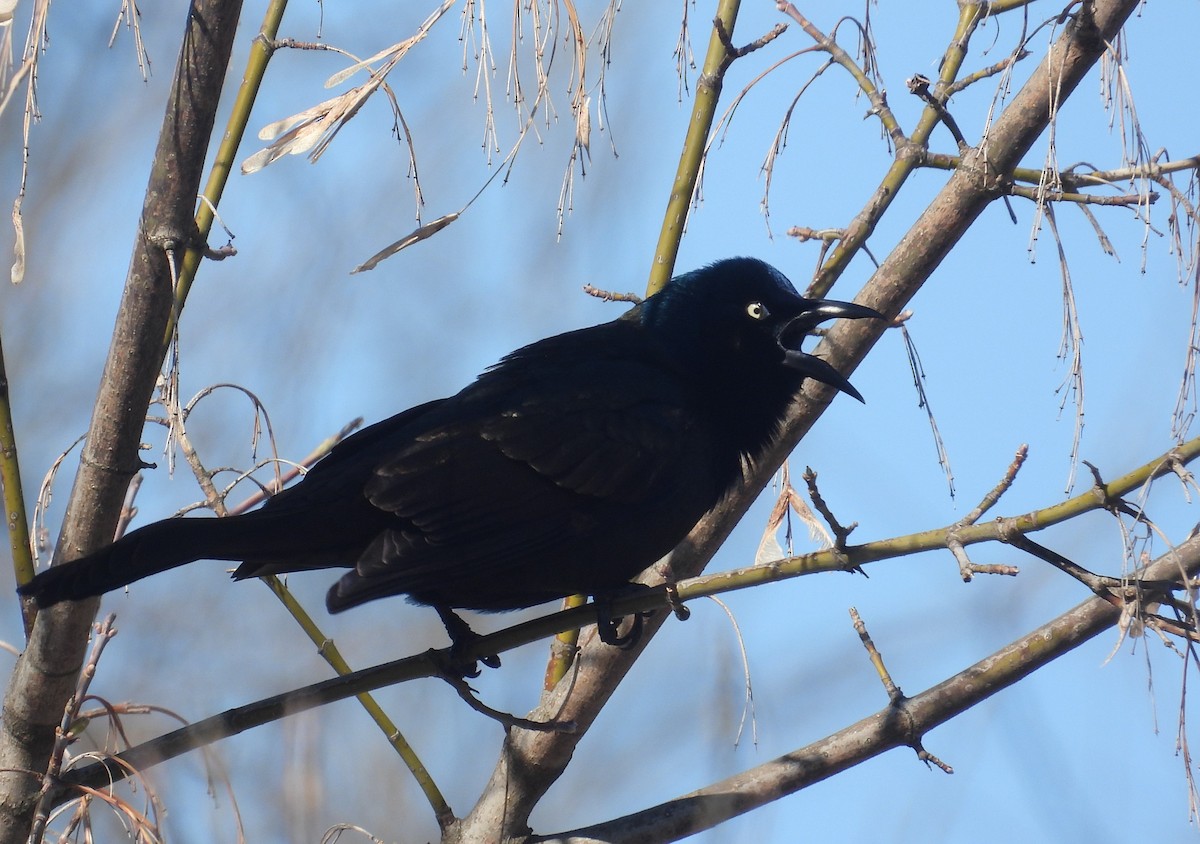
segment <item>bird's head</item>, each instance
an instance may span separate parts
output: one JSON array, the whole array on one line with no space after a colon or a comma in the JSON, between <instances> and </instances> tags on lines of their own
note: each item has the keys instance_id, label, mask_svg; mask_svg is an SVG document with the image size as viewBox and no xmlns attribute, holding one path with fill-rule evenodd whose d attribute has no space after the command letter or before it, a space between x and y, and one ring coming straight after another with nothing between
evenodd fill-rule
<instances>
[{"instance_id":1,"label":"bird's head","mask_svg":"<svg viewBox=\"0 0 1200 844\"><path fill-rule=\"evenodd\" d=\"M662 292L644 301L640 314L643 324L659 332L710 374L726 368L734 378L749 373L766 373L779 368L793 376L785 380L797 387L801 378L810 378L826 383L862 401L862 397L844 376L825 361L801 350L801 341L821 323L836 318L883 318L875 309L839 301L806 299L798 294L788 278L765 262L750 258L729 258L674 278Z\"/></svg>"}]
</instances>

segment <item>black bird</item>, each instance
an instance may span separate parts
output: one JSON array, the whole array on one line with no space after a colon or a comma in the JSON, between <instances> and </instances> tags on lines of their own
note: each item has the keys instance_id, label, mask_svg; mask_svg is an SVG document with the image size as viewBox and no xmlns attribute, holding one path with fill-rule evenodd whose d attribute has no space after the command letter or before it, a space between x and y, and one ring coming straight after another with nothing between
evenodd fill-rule
<instances>
[{"instance_id":1,"label":"black bird","mask_svg":"<svg viewBox=\"0 0 1200 844\"><path fill-rule=\"evenodd\" d=\"M371 426L341 442L296 485L280 492L257 511L225 518L172 518L142 527L90 555L46 570L18 589L42 607L101 594L156 573L200 559L241 561L233 578L328 568L350 568L328 591L327 608L332 613L398 593L438 609L454 638L467 631L452 608L498 611L527 607L571 594L610 595L673 548L742 476L744 459L756 459L776 436L785 411L805 378L816 379L863 400L853 386L826 362L799 350L804 336L825 319L881 316L863 305L801 298L783 274L755 258L733 258L676 277L667 287L612 322L547 338L515 351L453 397L428 402Z\"/></svg>"}]
</instances>

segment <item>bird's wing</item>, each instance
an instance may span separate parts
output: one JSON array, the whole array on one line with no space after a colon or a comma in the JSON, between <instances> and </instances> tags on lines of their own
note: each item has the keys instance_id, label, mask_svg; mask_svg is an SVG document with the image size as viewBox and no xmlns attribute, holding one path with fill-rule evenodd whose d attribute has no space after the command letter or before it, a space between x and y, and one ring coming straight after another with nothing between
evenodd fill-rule
<instances>
[{"instance_id":1,"label":"bird's wing","mask_svg":"<svg viewBox=\"0 0 1200 844\"><path fill-rule=\"evenodd\" d=\"M447 405L446 422L430 427L377 467L364 492L372 505L399 517L399 526L380 535L358 562L357 573L369 595L436 590L438 586L483 577L499 581L524 566L544 565L547 555L568 555L573 545L618 529L619 516L671 495L676 484L696 481L695 468L687 465L698 434L677 381L644 361L579 362L560 372L521 367L519 383L500 372L497 385L481 378L478 396L467 394ZM464 412L476 400L486 412Z\"/></svg>"},{"instance_id":2,"label":"bird's wing","mask_svg":"<svg viewBox=\"0 0 1200 844\"><path fill-rule=\"evenodd\" d=\"M635 364L617 367L610 364L590 378L577 378L570 387L550 393L534 390L486 421L479 432L508 458L531 467L540 477L581 496L632 504L644 502L665 473L678 470L693 422L676 384L655 370Z\"/></svg>"}]
</instances>

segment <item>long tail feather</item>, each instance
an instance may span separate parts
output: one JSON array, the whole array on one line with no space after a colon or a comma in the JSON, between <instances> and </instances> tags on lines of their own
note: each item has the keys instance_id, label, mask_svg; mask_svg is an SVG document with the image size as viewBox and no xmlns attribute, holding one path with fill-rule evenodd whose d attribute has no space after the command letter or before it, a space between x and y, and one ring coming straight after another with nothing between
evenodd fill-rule
<instances>
[{"instance_id":1,"label":"long tail feather","mask_svg":"<svg viewBox=\"0 0 1200 844\"><path fill-rule=\"evenodd\" d=\"M263 554L279 555L282 549L266 544L278 538L273 530L254 514L227 518L177 518L154 523L131 532L117 542L82 558L49 568L18 589L22 595L32 596L41 608L66 600L78 600L99 595L152 575L201 559L240 560Z\"/></svg>"}]
</instances>

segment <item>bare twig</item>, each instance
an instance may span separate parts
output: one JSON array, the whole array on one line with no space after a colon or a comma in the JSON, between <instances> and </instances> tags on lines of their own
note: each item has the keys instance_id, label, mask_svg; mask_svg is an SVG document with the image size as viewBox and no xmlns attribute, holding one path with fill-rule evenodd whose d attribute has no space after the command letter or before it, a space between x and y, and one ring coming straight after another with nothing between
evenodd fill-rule
<instances>
[{"instance_id":1,"label":"bare twig","mask_svg":"<svg viewBox=\"0 0 1200 844\"><path fill-rule=\"evenodd\" d=\"M628 302L634 304L639 304L643 301L642 297L632 292L623 293L610 291L597 288L590 284L586 284L581 288L587 295L592 296L606 302Z\"/></svg>"},{"instance_id":2,"label":"bare twig","mask_svg":"<svg viewBox=\"0 0 1200 844\"><path fill-rule=\"evenodd\" d=\"M917 748L919 758L950 773L950 768L920 747L919 737L1095 637L1119 621L1119 612L1102 600L1092 598L935 686L900 701L828 737L693 792L630 815L585 828L537 837L539 844L632 840L651 841L685 837L798 791L889 750L904 746ZM1154 562L1143 574L1154 579L1182 566L1191 572L1200 571L1200 538L1193 538ZM731 794L739 795L736 801L728 800Z\"/></svg>"},{"instance_id":3,"label":"bare twig","mask_svg":"<svg viewBox=\"0 0 1200 844\"><path fill-rule=\"evenodd\" d=\"M712 595L711 599L725 614L732 627L734 636L737 643L744 679L744 689L743 706L736 735L733 744L737 748L748 720L751 727L751 738L753 746L758 747L757 719L755 712L752 678L746 644L736 617L728 605L717 597Z\"/></svg>"},{"instance_id":4,"label":"bare twig","mask_svg":"<svg viewBox=\"0 0 1200 844\"><path fill-rule=\"evenodd\" d=\"M1031 53L1023 48L1019 48L1007 57L987 67L977 70L946 86L944 95L947 100L974 83L1008 71L1018 62L1028 57Z\"/></svg>"},{"instance_id":5,"label":"bare twig","mask_svg":"<svg viewBox=\"0 0 1200 844\"><path fill-rule=\"evenodd\" d=\"M726 72L734 59L726 45L732 36L739 6L737 0L720 0L716 17L721 25L714 28L697 85L693 110L668 200L663 223L650 268L646 293L651 295L663 287L673 275L675 263L691 205L699 180Z\"/></svg>"},{"instance_id":6,"label":"bare twig","mask_svg":"<svg viewBox=\"0 0 1200 844\"><path fill-rule=\"evenodd\" d=\"M951 528L947 536L947 547L955 558L959 566L960 574L964 582L970 582L975 574L994 574L1014 576L1020 572L1016 566L997 564L977 564L971 560L960 537L960 528L977 523L980 518L998 502L1014 481L1028 453L1028 446L1023 444L1018 449L1005 475L997 485L987 493L978 505Z\"/></svg>"},{"instance_id":7,"label":"bare twig","mask_svg":"<svg viewBox=\"0 0 1200 844\"><path fill-rule=\"evenodd\" d=\"M900 688L894 683L881 655L856 608L851 607L849 611L853 625L882 683L890 701L894 703L901 700L904 696Z\"/></svg>"},{"instance_id":8,"label":"bare twig","mask_svg":"<svg viewBox=\"0 0 1200 844\"><path fill-rule=\"evenodd\" d=\"M838 549L844 549L849 535L857 528L858 523L854 522L847 526L843 526L834 515L821 494L817 485L817 473L807 466L801 478L805 481L813 505L826 521L834 535L834 547Z\"/></svg>"},{"instance_id":9,"label":"bare twig","mask_svg":"<svg viewBox=\"0 0 1200 844\"><path fill-rule=\"evenodd\" d=\"M41 844L52 806L51 795L59 780L67 747L75 736L74 724L79 714L79 708L86 697L91 681L95 675L98 662L107 644L117 632L114 626L115 615L109 614L103 621L95 625L93 643L88 658L78 676L75 690L64 710L61 723L56 731L54 746L46 773L43 777L29 839L31 844Z\"/></svg>"},{"instance_id":10,"label":"bare twig","mask_svg":"<svg viewBox=\"0 0 1200 844\"><path fill-rule=\"evenodd\" d=\"M488 706L477 698L475 692L463 677L451 669L439 672L439 677L452 687L463 701L473 710L501 724L506 731L517 728L535 731L554 732L573 732L576 728L573 723L549 721L545 722L531 720L500 711Z\"/></svg>"},{"instance_id":11,"label":"bare twig","mask_svg":"<svg viewBox=\"0 0 1200 844\"><path fill-rule=\"evenodd\" d=\"M727 31L719 15L713 19L714 31L726 50L726 65L737 59L761 49L784 33L787 28L786 24L777 24L768 32L756 39L741 47L737 47L732 43L731 34Z\"/></svg>"},{"instance_id":12,"label":"bare twig","mask_svg":"<svg viewBox=\"0 0 1200 844\"><path fill-rule=\"evenodd\" d=\"M1145 193L1113 195L1102 195L1060 190L1043 190L1012 184L1007 189L1011 195L1028 199L1035 202L1056 203L1074 203L1080 205L1093 205L1131 207L1139 207L1158 200L1159 195L1153 192Z\"/></svg>"},{"instance_id":13,"label":"bare twig","mask_svg":"<svg viewBox=\"0 0 1200 844\"><path fill-rule=\"evenodd\" d=\"M938 462L945 476L951 500L955 495L955 481L947 449L938 427L926 389L926 375L918 352L907 327L907 321L912 315L910 311L906 311L895 318L894 325L900 328L913 379L913 384L918 396L918 407L925 410L934 444Z\"/></svg>"},{"instance_id":14,"label":"bare twig","mask_svg":"<svg viewBox=\"0 0 1200 844\"><path fill-rule=\"evenodd\" d=\"M1014 457L1005 474L995 487L986 494L977 506L962 519L960 524L974 524L987 512L991 509L1008 490L1014 482L1028 455L1028 444L1022 444L1017 448Z\"/></svg>"},{"instance_id":15,"label":"bare twig","mask_svg":"<svg viewBox=\"0 0 1200 844\"><path fill-rule=\"evenodd\" d=\"M908 90L932 108L953 136L960 153L965 152L969 145L957 123L946 108L944 98L936 96L931 92L929 78L917 73L906 81Z\"/></svg>"}]
</instances>

